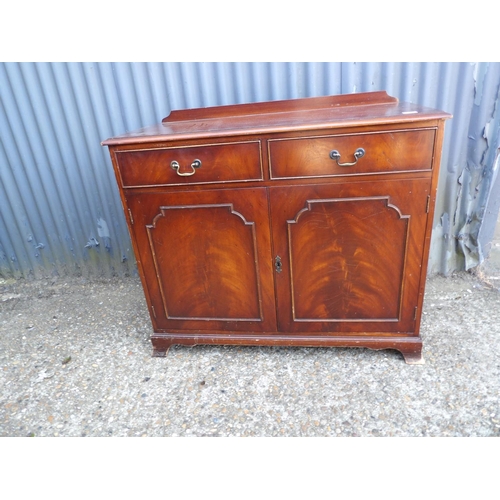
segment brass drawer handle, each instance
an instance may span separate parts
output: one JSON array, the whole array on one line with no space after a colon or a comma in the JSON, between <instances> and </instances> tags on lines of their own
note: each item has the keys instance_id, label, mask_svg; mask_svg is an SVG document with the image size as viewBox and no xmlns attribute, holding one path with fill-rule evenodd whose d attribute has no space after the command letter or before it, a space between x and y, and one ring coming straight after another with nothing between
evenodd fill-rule
<instances>
[{"instance_id":1,"label":"brass drawer handle","mask_svg":"<svg viewBox=\"0 0 500 500\"><path fill-rule=\"evenodd\" d=\"M365 150L362 148L358 148L354 153L354 155L355 161L351 163L339 163L340 157L341 157L340 153L336 150L332 150L330 153L330 158L336 160L337 164L342 167L355 165L359 159L363 157L365 154Z\"/></svg>"},{"instance_id":2,"label":"brass drawer handle","mask_svg":"<svg viewBox=\"0 0 500 500\"><path fill-rule=\"evenodd\" d=\"M200 168L202 164L200 160L199 159L195 159L191 164L192 171L184 173L179 172L180 166L179 164L176 160L172 161L170 166L175 170L176 170L177 175L182 176L190 176L194 175L196 171L195 169Z\"/></svg>"}]
</instances>

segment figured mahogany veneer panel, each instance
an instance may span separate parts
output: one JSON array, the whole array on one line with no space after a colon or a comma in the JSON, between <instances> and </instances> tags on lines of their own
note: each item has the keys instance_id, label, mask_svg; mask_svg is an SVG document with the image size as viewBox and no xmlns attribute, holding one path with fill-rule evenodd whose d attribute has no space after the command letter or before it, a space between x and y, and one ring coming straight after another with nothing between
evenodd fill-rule
<instances>
[{"instance_id":1,"label":"figured mahogany veneer panel","mask_svg":"<svg viewBox=\"0 0 500 500\"><path fill-rule=\"evenodd\" d=\"M420 130L357 134L299 138L273 139L268 142L271 178L325 177L332 176L416 170L431 170L432 164L435 132L433 128ZM359 158L355 165L339 167L338 163L354 163L355 159L354 154L358 147L364 149L365 153L363 157ZM331 150L337 150L341 155L338 162L330 158Z\"/></svg>"},{"instance_id":2,"label":"figured mahogany veneer panel","mask_svg":"<svg viewBox=\"0 0 500 500\"><path fill-rule=\"evenodd\" d=\"M295 321L397 321L399 317L409 215L401 215L397 207L389 205L389 197L361 197L357 198L337 198L307 201L305 208L300 211L295 219L287 221L290 259L290 272L292 279L292 308ZM380 228L392 235L389 249Z\"/></svg>"},{"instance_id":3,"label":"figured mahogany veneer panel","mask_svg":"<svg viewBox=\"0 0 500 500\"><path fill-rule=\"evenodd\" d=\"M209 204L211 205L163 206L159 207L161 212L147 228L151 252L161 282L169 285L161 290L165 304L165 311L167 319L181 319L261 321L263 316L260 306L256 246L255 223L246 221L240 213L235 212L232 204ZM179 249L179 241L182 241L182 250Z\"/></svg>"},{"instance_id":4,"label":"figured mahogany veneer panel","mask_svg":"<svg viewBox=\"0 0 500 500\"><path fill-rule=\"evenodd\" d=\"M294 188L271 188L273 238L276 252L282 260L283 270L276 276L280 330L300 332L312 331L352 332L368 331L410 331L414 323L414 307L407 306L417 301L423 239L425 234L426 208L423 203L429 190L428 180L395 182L353 183L348 186L313 186Z\"/></svg>"},{"instance_id":5,"label":"figured mahogany veneer panel","mask_svg":"<svg viewBox=\"0 0 500 500\"><path fill-rule=\"evenodd\" d=\"M251 328L261 331L265 328L275 328L275 320L268 220L267 215L267 197L265 189L214 191L136 195L129 195L129 205L134 212L142 214L134 219L134 231L139 245L143 270L154 297L154 309L159 328L182 328L245 329Z\"/></svg>"},{"instance_id":6,"label":"figured mahogany veneer panel","mask_svg":"<svg viewBox=\"0 0 500 500\"><path fill-rule=\"evenodd\" d=\"M200 184L233 181L249 181L262 179L261 154L260 141L253 141L197 146L190 146L154 149L121 150L116 152L122 184L125 187L151 186L162 185ZM180 165L179 172L183 174L195 172L191 175L180 175L171 166L171 161L176 161ZM196 159L202 163L199 168L192 169L191 165Z\"/></svg>"}]
</instances>

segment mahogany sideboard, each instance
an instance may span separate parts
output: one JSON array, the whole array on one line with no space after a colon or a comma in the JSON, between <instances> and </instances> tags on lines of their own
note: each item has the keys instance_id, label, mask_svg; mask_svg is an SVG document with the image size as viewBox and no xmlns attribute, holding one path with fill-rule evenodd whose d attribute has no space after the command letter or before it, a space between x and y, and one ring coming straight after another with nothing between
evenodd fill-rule
<instances>
[{"instance_id":1,"label":"mahogany sideboard","mask_svg":"<svg viewBox=\"0 0 500 500\"><path fill-rule=\"evenodd\" d=\"M400 350L407 363L422 363L422 341L419 332L445 119L452 118L448 113L401 102L382 91L344 95L174 111L159 124L104 141L109 148L154 331L152 337L153 355L164 356L171 345L215 344L359 347Z\"/></svg>"}]
</instances>

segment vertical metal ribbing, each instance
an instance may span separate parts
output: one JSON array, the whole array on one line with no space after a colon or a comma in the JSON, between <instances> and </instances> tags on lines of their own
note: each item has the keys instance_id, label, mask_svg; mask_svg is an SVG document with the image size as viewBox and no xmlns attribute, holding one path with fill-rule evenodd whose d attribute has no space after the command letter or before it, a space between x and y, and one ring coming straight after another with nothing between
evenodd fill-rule
<instances>
[{"instance_id":1,"label":"vertical metal ribbing","mask_svg":"<svg viewBox=\"0 0 500 500\"><path fill-rule=\"evenodd\" d=\"M50 127L46 128L47 139L45 143L51 147L48 151L50 164L44 171L51 180L56 188L62 207L57 207L59 219L67 224L63 214L71 214L74 222L69 222L78 228L77 233L72 238L74 242L74 250L77 254L82 256L84 262L88 261L88 254L85 250L85 246L89 238L93 236L93 215L91 207L95 205L95 183L91 177L88 166L90 162L86 148L83 124L78 113L77 101L69 75L69 66L65 64L41 64L36 67L39 79L39 86L46 99L46 105L44 111L44 120L39 120L39 128L49 121ZM84 99L84 94L80 94L80 99ZM85 267L93 266L88 263Z\"/></svg>"},{"instance_id":2,"label":"vertical metal ribbing","mask_svg":"<svg viewBox=\"0 0 500 500\"><path fill-rule=\"evenodd\" d=\"M236 63L231 65L232 80L235 86L235 103L242 103L251 102L253 94L252 87L252 69L250 63Z\"/></svg>"},{"instance_id":3,"label":"vertical metal ribbing","mask_svg":"<svg viewBox=\"0 0 500 500\"><path fill-rule=\"evenodd\" d=\"M158 122L175 109L367 91L384 90L398 98L451 112L455 116L446 126L431 253L431 272L446 272L463 267L463 258L457 250L457 233L474 210L480 210L487 197L492 165L498 143L499 113L493 111L498 104L499 63L405 63L401 62L337 63L310 62L276 63L257 62L155 63L90 63L0 63L0 274L33 275L70 272L99 273L135 271L135 263L107 149L99 145L103 139ZM485 177L472 201L464 192L471 187L466 167L468 155L470 161L481 164ZM489 148L483 154L473 152L475 141L468 139L468 134L481 136L476 144L487 139ZM110 241L106 243L105 230L98 228L98 220L108 225ZM99 246L85 247L92 237Z\"/></svg>"},{"instance_id":4,"label":"vertical metal ribbing","mask_svg":"<svg viewBox=\"0 0 500 500\"><path fill-rule=\"evenodd\" d=\"M37 120L46 112L46 101L39 84L38 75L34 64L7 64L5 68L8 79L7 85L3 88L5 105L9 122L2 135L2 139L10 167L3 175L10 179L7 194L14 222L23 236L22 240L15 242L16 247L23 246L30 263L29 271L36 274L39 267L47 267L50 274L50 261L59 242L56 219L58 210L57 197L52 194L54 190L54 180L51 175L49 167L51 160L43 137L50 125L48 123L42 130Z\"/></svg>"},{"instance_id":5,"label":"vertical metal ribbing","mask_svg":"<svg viewBox=\"0 0 500 500\"><path fill-rule=\"evenodd\" d=\"M164 73L166 80L166 86L169 98L170 107L168 111L187 108L186 103L185 89L183 83L181 69L181 64L177 63L167 63L165 66ZM165 116L169 113L165 112Z\"/></svg>"},{"instance_id":6,"label":"vertical metal ribbing","mask_svg":"<svg viewBox=\"0 0 500 500\"><path fill-rule=\"evenodd\" d=\"M88 162L88 170L94 180L99 180L95 183L95 194L91 210L93 214L93 233L97 232L102 244L101 252L107 251L107 266L113 266L111 257L117 253L116 257L125 262L129 257L124 246L127 235L121 222L121 212L118 191L111 167L103 169L99 166L108 162L109 156L104 148L98 149L92 146L101 140L102 135L109 126L109 118L106 112L103 112L106 108L101 88L98 84L98 74L96 65L91 63L69 66L69 75L75 94L83 94L85 98L77 101L78 113L83 126ZM103 225L107 226L109 236L105 236Z\"/></svg>"},{"instance_id":7,"label":"vertical metal ribbing","mask_svg":"<svg viewBox=\"0 0 500 500\"><path fill-rule=\"evenodd\" d=\"M92 147L94 143L99 142L99 127L94 113L89 90L81 65L71 64L65 77L65 86L69 88L72 94L82 96L82 98L74 101L74 105L66 100L72 96L68 96L61 90L62 101L69 120L80 123L80 127L71 128L69 133L71 149L68 154L82 174L81 181L85 191L86 204L83 208L88 215L87 241L85 245L87 252L91 251L99 253L100 261L99 266L110 266L109 254L114 251L114 240L109 232L108 223L112 218L109 201L113 196L114 192L106 182L110 180L101 170L96 170L96 166L102 163L102 156L99 151ZM99 247L88 244L94 239L99 242ZM63 80L62 76L59 80Z\"/></svg>"}]
</instances>

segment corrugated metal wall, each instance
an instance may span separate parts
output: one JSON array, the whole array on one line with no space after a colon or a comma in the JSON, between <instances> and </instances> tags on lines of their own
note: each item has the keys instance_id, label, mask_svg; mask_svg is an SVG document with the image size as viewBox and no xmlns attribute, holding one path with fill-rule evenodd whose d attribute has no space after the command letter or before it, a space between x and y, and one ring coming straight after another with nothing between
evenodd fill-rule
<instances>
[{"instance_id":1,"label":"corrugated metal wall","mask_svg":"<svg viewBox=\"0 0 500 500\"><path fill-rule=\"evenodd\" d=\"M499 109L500 63L0 63L0 276L44 276L55 274L109 275L135 272L135 263L107 149L100 146L100 140L159 121L174 109L378 90L384 90L402 100L442 109L455 115L447 123L431 256L430 271L443 273L474 266L481 258L478 236L491 185L495 154L500 142L500 114Z\"/></svg>"}]
</instances>

